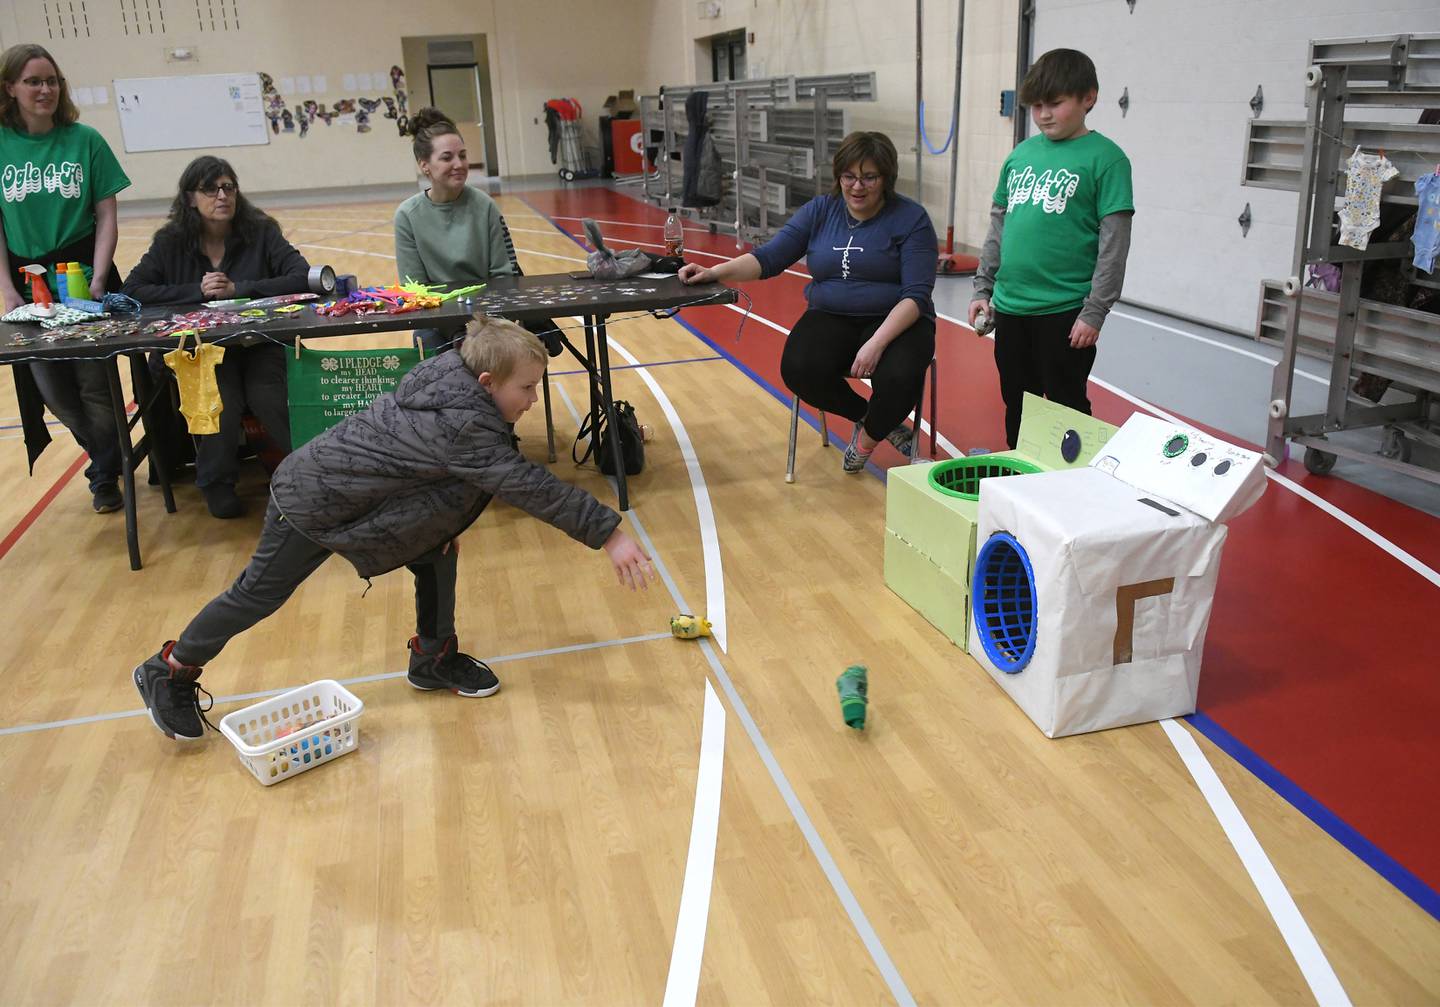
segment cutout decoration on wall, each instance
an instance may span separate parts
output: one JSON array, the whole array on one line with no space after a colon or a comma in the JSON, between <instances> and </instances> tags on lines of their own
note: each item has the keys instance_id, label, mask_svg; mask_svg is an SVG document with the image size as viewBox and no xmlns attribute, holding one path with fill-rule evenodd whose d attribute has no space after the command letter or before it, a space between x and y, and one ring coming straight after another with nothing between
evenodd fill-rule
<instances>
[{"instance_id":1,"label":"cutout decoration on wall","mask_svg":"<svg viewBox=\"0 0 1440 1007\"><path fill-rule=\"evenodd\" d=\"M323 103L310 98L294 104L293 112L283 88L277 88L275 78L266 72L259 74L266 118L273 134L298 132L300 139L307 136L311 125L318 119L329 127L337 117L342 117L341 126L354 122L357 133L372 132L372 115L382 108L383 118L395 120L399 137L409 136L408 100L404 70L393 64L388 73L393 93L376 97L359 96L336 99L330 109ZM298 94L324 94L326 77L317 75L280 79L286 83L291 83ZM385 73L342 75L343 83L356 85L373 83L377 88L384 85Z\"/></svg>"}]
</instances>

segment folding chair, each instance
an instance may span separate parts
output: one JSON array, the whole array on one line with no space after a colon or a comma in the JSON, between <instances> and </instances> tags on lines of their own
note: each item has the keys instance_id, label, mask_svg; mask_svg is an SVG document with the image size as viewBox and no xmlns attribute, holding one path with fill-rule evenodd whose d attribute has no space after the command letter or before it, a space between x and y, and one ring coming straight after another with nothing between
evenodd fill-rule
<instances>
[{"instance_id":1,"label":"folding chair","mask_svg":"<svg viewBox=\"0 0 1440 1007\"><path fill-rule=\"evenodd\" d=\"M937 458L937 409L938 391L936 362L933 356L928 369L929 397L929 459ZM792 396L786 475L786 483L795 483L794 475L800 408L799 395ZM913 413L914 437L911 462L918 460L914 448L919 447L922 434L921 418L925 401L925 388L922 382L921 394ZM829 446L827 416L820 410L819 415L821 443L822 447Z\"/></svg>"}]
</instances>

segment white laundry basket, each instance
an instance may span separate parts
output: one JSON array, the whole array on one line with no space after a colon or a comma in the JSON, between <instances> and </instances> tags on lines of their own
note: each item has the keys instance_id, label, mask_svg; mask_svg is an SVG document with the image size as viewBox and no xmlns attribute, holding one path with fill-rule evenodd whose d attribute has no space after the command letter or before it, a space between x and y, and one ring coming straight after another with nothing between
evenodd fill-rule
<instances>
[{"instance_id":1,"label":"white laundry basket","mask_svg":"<svg viewBox=\"0 0 1440 1007\"><path fill-rule=\"evenodd\" d=\"M263 785L268 786L335 759L357 748L359 731L358 719L363 711L363 702L335 681L320 680L233 712L221 718L220 730L236 749L241 761Z\"/></svg>"}]
</instances>

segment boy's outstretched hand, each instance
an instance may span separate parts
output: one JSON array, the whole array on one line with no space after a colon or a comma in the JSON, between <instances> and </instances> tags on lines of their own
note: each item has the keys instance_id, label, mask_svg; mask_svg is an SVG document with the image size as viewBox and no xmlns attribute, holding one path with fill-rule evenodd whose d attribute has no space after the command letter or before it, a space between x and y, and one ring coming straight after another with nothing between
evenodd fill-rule
<instances>
[{"instance_id":1,"label":"boy's outstretched hand","mask_svg":"<svg viewBox=\"0 0 1440 1007\"><path fill-rule=\"evenodd\" d=\"M617 527L601 548L606 551L615 569L618 581L622 586L628 584L632 591L636 589L648 590L647 580L655 580L656 576L650 558L631 537Z\"/></svg>"}]
</instances>

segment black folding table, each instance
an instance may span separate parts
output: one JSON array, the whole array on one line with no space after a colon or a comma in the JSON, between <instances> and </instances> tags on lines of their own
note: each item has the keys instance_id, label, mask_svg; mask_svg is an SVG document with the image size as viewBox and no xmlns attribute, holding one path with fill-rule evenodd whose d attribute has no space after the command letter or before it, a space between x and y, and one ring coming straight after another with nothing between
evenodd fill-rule
<instances>
[{"instance_id":1,"label":"black folding table","mask_svg":"<svg viewBox=\"0 0 1440 1007\"><path fill-rule=\"evenodd\" d=\"M437 308L397 314L372 314L331 317L318 314L309 307L284 317L257 322L237 316L236 323L202 332L204 342L243 346L419 328L455 328L477 311L521 322L554 319L555 327L541 337L557 342L580 362L589 376L591 441L597 452L601 416L611 431L618 431L612 389L606 322L618 312L673 312L683 307L734 303L736 292L719 284L686 286L673 276L601 282L581 273L494 278L474 298L449 300ZM49 360L102 360L108 362L110 391L120 436L127 539L132 570L141 569L134 475L140 463L153 454L167 513L176 509L163 447L148 431L136 440L133 433L166 389L153 380L144 353L175 348L174 338L143 334L92 341L67 336L65 328L47 331L34 324L0 324L0 365ZM130 359L136 413L129 416L120 380L119 361L122 356ZM197 304L143 309L139 321L144 323L197 309ZM584 352L569 338L563 318L579 315L585 332ZM623 464L616 465L619 509L629 510L629 494ZM547 388L547 430L552 430ZM553 430L549 449L554 460Z\"/></svg>"}]
</instances>

